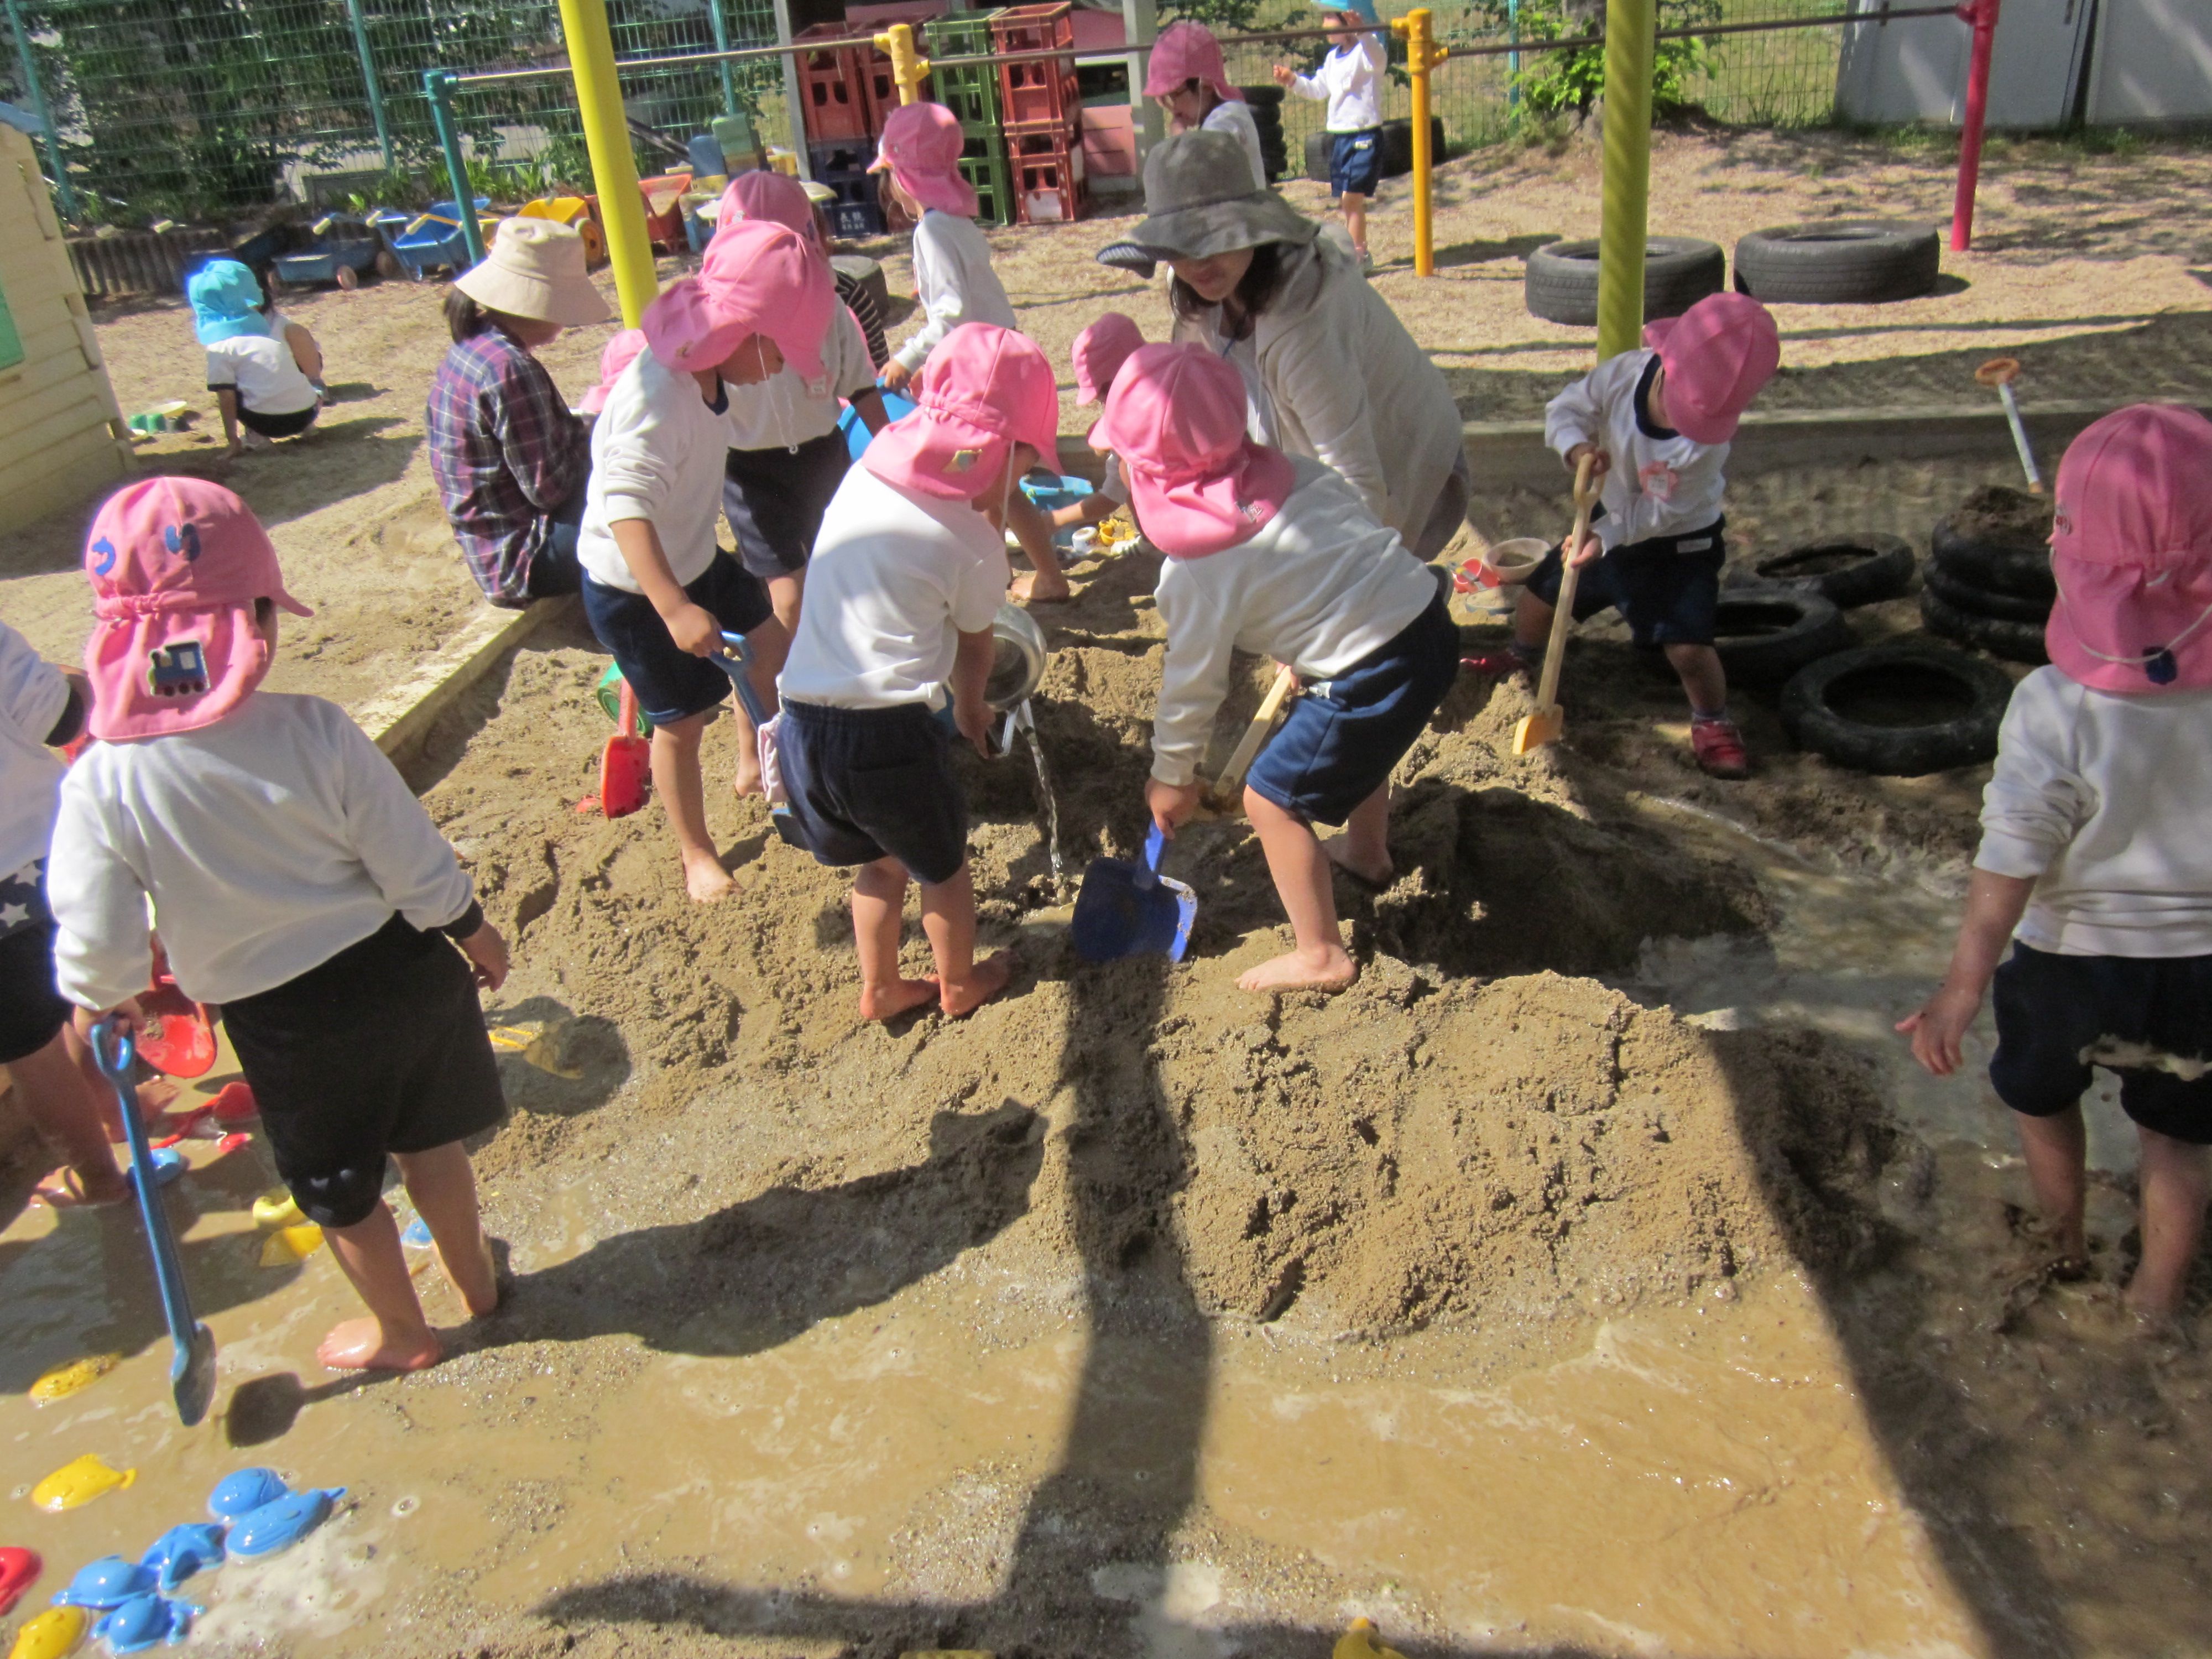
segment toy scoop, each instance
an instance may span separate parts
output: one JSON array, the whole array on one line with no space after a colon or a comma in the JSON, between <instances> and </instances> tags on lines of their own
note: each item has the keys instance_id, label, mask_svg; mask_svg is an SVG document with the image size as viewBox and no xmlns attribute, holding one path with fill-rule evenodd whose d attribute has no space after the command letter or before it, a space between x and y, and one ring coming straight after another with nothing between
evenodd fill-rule
<instances>
[{"instance_id":1,"label":"toy scoop","mask_svg":"<svg viewBox=\"0 0 2212 1659\"><path fill-rule=\"evenodd\" d=\"M183 994L164 962L157 960L154 984L138 1000L143 1023L138 1041L138 1054L149 1065L171 1077L188 1079L203 1076L213 1067L217 1048L207 1010Z\"/></svg>"},{"instance_id":2,"label":"toy scoop","mask_svg":"<svg viewBox=\"0 0 2212 1659\"><path fill-rule=\"evenodd\" d=\"M1160 875L1159 866L1164 849L1164 836L1156 823L1149 830L1142 865L1102 858L1092 860L1083 878L1071 923L1072 939L1078 954L1088 963L1101 963L1134 955L1164 951L1171 962L1180 962L1187 949L1196 908L1195 893L1185 884Z\"/></svg>"},{"instance_id":3,"label":"toy scoop","mask_svg":"<svg viewBox=\"0 0 2212 1659\"><path fill-rule=\"evenodd\" d=\"M179 1524L163 1534L142 1557L140 1567L155 1576L160 1590L169 1593L201 1570L221 1565L225 1557L222 1527L209 1523L197 1522Z\"/></svg>"},{"instance_id":4,"label":"toy scoop","mask_svg":"<svg viewBox=\"0 0 2212 1659\"><path fill-rule=\"evenodd\" d=\"M72 1606L51 1609L27 1620L19 1630L9 1652L9 1659L62 1659L81 1645L91 1620L86 1611Z\"/></svg>"},{"instance_id":5,"label":"toy scoop","mask_svg":"<svg viewBox=\"0 0 2212 1659\"><path fill-rule=\"evenodd\" d=\"M285 1496L243 1515L234 1522L226 1544L231 1556L249 1559L281 1552L312 1532L328 1518L336 1500L344 1495L345 1488L308 1489Z\"/></svg>"},{"instance_id":6,"label":"toy scoop","mask_svg":"<svg viewBox=\"0 0 2212 1659\"><path fill-rule=\"evenodd\" d=\"M290 1490L275 1470L264 1467L248 1467L234 1472L219 1481L209 1494L208 1507L210 1515L220 1521L234 1521L289 1495Z\"/></svg>"},{"instance_id":7,"label":"toy scoop","mask_svg":"<svg viewBox=\"0 0 2212 1659\"><path fill-rule=\"evenodd\" d=\"M87 1454L53 1471L34 1486L30 1500L38 1507L56 1513L75 1510L112 1491L127 1487L136 1480L136 1468L118 1471L94 1454Z\"/></svg>"},{"instance_id":8,"label":"toy scoop","mask_svg":"<svg viewBox=\"0 0 2212 1659\"><path fill-rule=\"evenodd\" d=\"M112 1654L124 1655L141 1651L161 1642L173 1645L184 1640L199 1608L153 1593L134 1597L103 1615L94 1627L94 1633L106 1642Z\"/></svg>"},{"instance_id":9,"label":"toy scoop","mask_svg":"<svg viewBox=\"0 0 2212 1659\"><path fill-rule=\"evenodd\" d=\"M156 1589L157 1577L150 1569L115 1554L91 1561L80 1570L67 1586L52 1598L55 1606L75 1606L105 1611Z\"/></svg>"},{"instance_id":10,"label":"toy scoop","mask_svg":"<svg viewBox=\"0 0 2212 1659\"><path fill-rule=\"evenodd\" d=\"M43 1567L42 1559L36 1552L18 1547L0 1547L0 1615L4 1615L12 1609L22 1594L39 1577Z\"/></svg>"}]
</instances>

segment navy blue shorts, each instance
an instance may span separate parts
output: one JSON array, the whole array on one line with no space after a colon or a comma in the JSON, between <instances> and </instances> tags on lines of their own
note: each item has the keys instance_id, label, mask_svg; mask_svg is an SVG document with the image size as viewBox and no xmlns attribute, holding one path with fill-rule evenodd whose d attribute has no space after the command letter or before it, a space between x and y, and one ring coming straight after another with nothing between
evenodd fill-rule
<instances>
[{"instance_id":1,"label":"navy blue shorts","mask_svg":"<svg viewBox=\"0 0 2212 1659\"><path fill-rule=\"evenodd\" d=\"M850 453L842 432L834 431L791 449L731 450L726 454L723 506L744 568L763 581L805 568L827 507L850 465Z\"/></svg>"},{"instance_id":2,"label":"navy blue shorts","mask_svg":"<svg viewBox=\"0 0 2212 1659\"><path fill-rule=\"evenodd\" d=\"M1461 644L1441 593L1413 623L1359 664L1323 684L1308 687L1251 767L1246 783L1263 798L1309 822L1341 825L1359 805L1387 783L1393 769L1425 728L1459 672Z\"/></svg>"},{"instance_id":3,"label":"navy blue shorts","mask_svg":"<svg viewBox=\"0 0 2212 1659\"><path fill-rule=\"evenodd\" d=\"M680 650L648 598L598 583L586 573L580 582L584 608L594 635L613 657L649 721L665 725L710 709L730 696L733 688L726 672L710 660ZM718 549L708 569L684 588L688 598L715 617L724 631L747 635L774 614L765 588L727 553Z\"/></svg>"},{"instance_id":4,"label":"navy blue shorts","mask_svg":"<svg viewBox=\"0 0 2212 1659\"><path fill-rule=\"evenodd\" d=\"M1381 180L1381 129L1372 128L1353 132L1334 132L1331 134L1330 182L1333 199L1347 192L1371 197L1377 192Z\"/></svg>"},{"instance_id":5,"label":"navy blue shorts","mask_svg":"<svg viewBox=\"0 0 2212 1659\"><path fill-rule=\"evenodd\" d=\"M2212 1146L2212 1073L2187 1080L2168 1070L2083 1057L2114 1044L2136 1045L2185 1061L2212 1061L2212 956L2162 958L2070 956L2047 952L2015 941L2011 957L1995 972L1993 998L1998 1044L1989 1071L1995 1091L2008 1107L2026 1116L2050 1116L2075 1105L2092 1081L2093 1065L2103 1064L2119 1076L2121 1109L2137 1125L2187 1144Z\"/></svg>"},{"instance_id":6,"label":"navy blue shorts","mask_svg":"<svg viewBox=\"0 0 2212 1659\"><path fill-rule=\"evenodd\" d=\"M951 769L948 728L921 702L856 710L787 702L778 753L793 817L809 849L825 865L846 867L896 857L915 879L932 886L951 879L966 863L967 816L963 793Z\"/></svg>"},{"instance_id":7,"label":"navy blue shorts","mask_svg":"<svg viewBox=\"0 0 2212 1659\"><path fill-rule=\"evenodd\" d=\"M1676 537L1657 538L1613 549L1579 572L1573 615L1580 622L1607 608L1617 609L1629 625L1635 645L1644 650L1672 644L1711 645L1715 641L1719 575L1726 557L1723 520L1708 527ZM1562 574L1562 548L1554 545L1526 583L1527 590L1547 605L1555 605Z\"/></svg>"}]
</instances>

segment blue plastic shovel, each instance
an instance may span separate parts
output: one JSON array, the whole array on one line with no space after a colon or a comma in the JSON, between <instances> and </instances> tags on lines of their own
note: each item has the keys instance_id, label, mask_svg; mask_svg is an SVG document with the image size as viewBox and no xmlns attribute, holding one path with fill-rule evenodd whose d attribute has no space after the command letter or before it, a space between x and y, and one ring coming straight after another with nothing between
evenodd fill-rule
<instances>
[{"instance_id":1,"label":"blue plastic shovel","mask_svg":"<svg viewBox=\"0 0 2212 1659\"><path fill-rule=\"evenodd\" d=\"M161 1192L154 1154L129 1078L136 1053L131 1037L106 1020L94 1026L91 1044L97 1066L116 1091L131 1153L136 1192L149 1237L164 1314L173 1344L171 1377L174 1401L182 1424L190 1427L203 1419L211 1404L216 1380L216 1346L210 1331L194 1319L177 1249Z\"/></svg>"},{"instance_id":2,"label":"blue plastic shovel","mask_svg":"<svg viewBox=\"0 0 2212 1659\"><path fill-rule=\"evenodd\" d=\"M1077 952L1085 961L1098 964L1136 955L1164 951L1171 962L1181 962L1187 950L1196 909L1195 892L1185 884L1158 873L1165 842L1157 823L1148 833L1142 864L1100 858L1091 861L1085 874L1072 919L1072 935Z\"/></svg>"},{"instance_id":3,"label":"blue plastic shovel","mask_svg":"<svg viewBox=\"0 0 2212 1659\"><path fill-rule=\"evenodd\" d=\"M762 705L749 672L754 659L754 651L744 635L725 631L722 635L726 652L711 659L731 678L738 700L757 733L765 728L772 718ZM785 843L811 852L788 805L770 804L771 823Z\"/></svg>"}]
</instances>

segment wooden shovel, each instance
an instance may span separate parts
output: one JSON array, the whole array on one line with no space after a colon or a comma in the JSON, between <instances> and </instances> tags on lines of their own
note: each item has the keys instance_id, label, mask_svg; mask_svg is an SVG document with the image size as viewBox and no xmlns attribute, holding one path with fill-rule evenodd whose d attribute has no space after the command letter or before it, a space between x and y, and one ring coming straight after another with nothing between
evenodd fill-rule
<instances>
[{"instance_id":1,"label":"wooden shovel","mask_svg":"<svg viewBox=\"0 0 2212 1659\"><path fill-rule=\"evenodd\" d=\"M1297 689L1297 676L1288 665L1283 665L1219 775L1206 793L1209 802L1217 811L1235 811L1243 776L1269 733L1285 702Z\"/></svg>"},{"instance_id":2,"label":"wooden shovel","mask_svg":"<svg viewBox=\"0 0 2212 1659\"><path fill-rule=\"evenodd\" d=\"M1573 623L1573 604L1579 571L1573 559L1587 536L1594 499L1590 490L1595 451L1585 454L1577 467L1574 488L1576 514L1572 532L1563 551L1561 577L1555 603L1555 614L1540 676L1536 709L1516 723L1512 752L1519 757L1539 746L1556 742L1562 733L1565 716L1555 698L1568 635Z\"/></svg>"}]
</instances>

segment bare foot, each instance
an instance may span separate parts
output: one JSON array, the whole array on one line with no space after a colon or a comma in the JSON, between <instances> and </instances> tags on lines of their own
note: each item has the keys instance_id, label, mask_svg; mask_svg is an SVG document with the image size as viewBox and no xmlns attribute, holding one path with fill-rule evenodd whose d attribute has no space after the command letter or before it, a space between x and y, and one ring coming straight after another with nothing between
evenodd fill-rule
<instances>
[{"instance_id":1,"label":"bare foot","mask_svg":"<svg viewBox=\"0 0 2212 1659\"><path fill-rule=\"evenodd\" d=\"M863 988L860 1000L862 1018L871 1020L890 1020L939 999L939 987L934 976L913 981L902 977L885 988Z\"/></svg>"},{"instance_id":2,"label":"bare foot","mask_svg":"<svg viewBox=\"0 0 2212 1659\"><path fill-rule=\"evenodd\" d=\"M388 1334L376 1318L368 1317L343 1322L332 1328L318 1348L317 1360L327 1369L336 1370L359 1370L414 1371L433 1365L442 1357L442 1348L436 1337L426 1326L417 1334Z\"/></svg>"},{"instance_id":3,"label":"bare foot","mask_svg":"<svg viewBox=\"0 0 2212 1659\"><path fill-rule=\"evenodd\" d=\"M1330 862L1356 884L1371 892L1378 894L1386 891L1395 880L1395 866L1386 854L1377 864L1355 862L1350 855L1349 836L1340 835L1322 841L1320 846Z\"/></svg>"},{"instance_id":4,"label":"bare foot","mask_svg":"<svg viewBox=\"0 0 2212 1659\"><path fill-rule=\"evenodd\" d=\"M1018 604L1043 604L1062 602L1072 598L1072 588L1064 575L1033 571L1016 577L1010 586L1011 595Z\"/></svg>"},{"instance_id":5,"label":"bare foot","mask_svg":"<svg viewBox=\"0 0 2212 1659\"><path fill-rule=\"evenodd\" d=\"M945 987L939 1000L940 1010L947 1018L961 1018L1003 991L1011 977L1012 961L1009 953L1001 951L973 964L966 978L956 984Z\"/></svg>"},{"instance_id":6,"label":"bare foot","mask_svg":"<svg viewBox=\"0 0 2212 1659\"><path fill-rule=\"evenodd\" d=\"M757 755L742 755L734 770L732 787L735 793L741 798L750 795L760 795L764 793L760 769Z\"/></svg>"},{"instance_id":7,"label":"bare foot","mask_svg":"<svg viewBox=\"0 0 2212 1659\"><path fill-rule=\"evenodd\" d=\"M131 1188L120 1172L111 1166L104 1174L97 1170L89 1172L65 1164L50 1173L38 1183L32 1195L39 1201L56 1210L106 1206L120 1202L131 1196Z\"/></svg>"},{"instance_id":8,"label":"bare foot","mask_svg":"<svg viewBox=\"0 0 2212 1659\"><path fill-rule=\"evenodd\" d=\"M2148 1282L2140 1268L2126 1287L2122 1298L2124 1307L2146 1326L2161 1328L2175 1325L2184 1307L2184 1286L2179 1283L2168 1285Z\"/></svg>"},{"instance_id":9,"label":"bare foot","mask_svg":"<svg viewBox=\"0 0 2212 1659\"><path fill-rule=\"evenodd\" d=\"M734 883L716 856L709 853L686 853L682 855L687 892L692 900L702 904L713 903L732 890Z\"/></svg>"},{"instance_id":10,"label":"bare foot","mask_svg":"<svg viewBox=\"0 0 2212 1659\"><path fill-rule=\"evenodd\" d=\"M1237 981L1239 988L1249 992L1275 992L1300 989L1337 991L1348 988L1357 978L1357 965L1340 945L1328 947L1311 957L1298 950L1283 954L1245 972Z\"/></svg>"},{"instance_id":11,"label":"bare foot","mask_svg":"<svg viewBox=\"0 0 2212 1659\"><path fill-rule=\"evenodd\" d=\"M163 1114L179 1097L179 1087L168 1079L157 1078L137 1085L134 1092L142 1123L157 1135L171 1132L163 1126ZM126 1139L113 1090L103 1088L100 1098L100 1107L108 1140L119 1145Z\"/></svg>"},{"instance_id":12,"label":"bare foot","mask_svg":"<svg viewBox=\"0 0 2212 1659\"><path fill-rule=\"evenodd\" d=\"M479 1271L468 1276L470 1282L465 1282L446 1259L442 1250L434 1245L433 1253L442 1273L472 1316L481 1317L496 1310L500 1298L495 1261L489 1237L479 1229L477 1242L480 1257Z\"/></svg>"}]
</instances>

